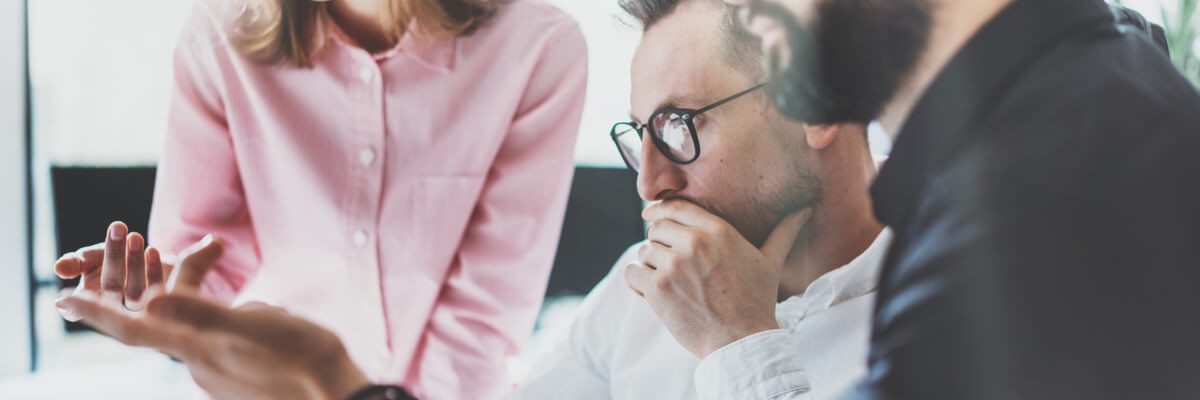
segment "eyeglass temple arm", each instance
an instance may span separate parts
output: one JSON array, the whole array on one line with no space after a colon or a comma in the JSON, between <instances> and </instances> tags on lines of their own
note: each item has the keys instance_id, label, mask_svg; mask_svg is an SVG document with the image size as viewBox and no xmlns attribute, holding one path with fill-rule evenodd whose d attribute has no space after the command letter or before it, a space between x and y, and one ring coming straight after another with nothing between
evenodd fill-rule
<instances>
[{"instance_id":1,"label":"eyeglass temple arm","mask_svg":"<svg viewBox=\"0 0 1200 400\"><path fill-rule=\"evenodd\" d=\"M730 96L696 111L690 114L693 116L700 114L725 104L766 85L765 81L756 85Z\"/></svg>"}]
</instances>

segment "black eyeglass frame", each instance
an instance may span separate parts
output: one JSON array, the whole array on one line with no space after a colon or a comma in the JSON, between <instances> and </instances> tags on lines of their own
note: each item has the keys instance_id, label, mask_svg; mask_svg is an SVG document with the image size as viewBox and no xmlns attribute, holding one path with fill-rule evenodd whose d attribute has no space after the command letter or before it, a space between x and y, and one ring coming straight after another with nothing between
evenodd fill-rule
<instances>
[{"instance_id":1,"label":"black eyeglass frame","mask_svg":"<svg viewBox=\"0 0 1200 400\"><path fill-rule=\"evenodd\" d=\"M683 120L692 140L694 153L691 158L684 160L674 156L666 143L651 124L638 124L631 121L615 123L610 130L610 136L627 167L636 172L640 172L638 168L634 168L630 160L631 155L627 155L618 139L617 129L622 126L627 126L637 132L639 140L643 140L644 129L649 129L654 146L669 160L677 164L684 165L690 164L699 158L701 150L698 134L693 122L694 118L705 112L709 111L739 98L765 86L766 82L758 84L699 109L665 108L659 110L652 114L648 120L652 122L661 115L665 113L672 113L680 116ZM621 134L628 134L628 131Z\"/></svg>"}]
</instances>

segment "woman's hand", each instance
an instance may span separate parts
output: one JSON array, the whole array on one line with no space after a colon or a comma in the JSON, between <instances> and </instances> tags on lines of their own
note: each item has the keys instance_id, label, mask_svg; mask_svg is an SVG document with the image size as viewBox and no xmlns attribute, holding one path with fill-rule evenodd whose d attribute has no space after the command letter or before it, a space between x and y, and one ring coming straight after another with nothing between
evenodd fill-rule
<instances>
[{"instance_id":1,"label":"woman's hand","mask_svg":"<svg viewBox=\"0 0 1200 400\"><path fill-rule=\"evenodd\" d=\"M281 309L261 304L234 309L200 297L197 292L205 274L217 260L211 253L220 254L221 241L213 240L198 251L182 254L171 293L150 297L145 313L131 314L119 303L87 291L60 299L56 304L69 313L81 317L86 324L128 345L155 348L184 362L197 383L216 399L232 398L343 399L369 383L349 358L342 344L334 334L315 324L289 314Z\"/></svg>"},{"instance_id":2,"label":"woman's hand","mask_svg":"<svg viewBox=\"0 0 1200 400\"><path fill-rule=\"evenodd\" d=\"M80 278L80 282L75 288L71 295L77 295L86 292L107 302L122 305L129 311L141 311L151 295L169 292L174 264L165 261L157 248L145 248L145 238L139 233L130 233L123 222L113 222L109 227L104 241L63 255L54 265L55 274L64 279ZM214 259L220 256L220 247L209 247L214 239L210 234L181 253L180 257L192 254ZM60 311L65 319L78 322L79 317Z\"/></svg>"},{"instance_id":3,"label":"woman's hand","mask_svg":"<svg viewBox=\"0 0 1200 400\"><path fill-rule=\"evenodd\" d=\"M141 310L145 302L143 296L149 287L161 287L165 277L169 275L170 265L164 265L158 251L154 249L145 249L145 240L141 234L128 232L127 226L121 222L113 222L108 228L104 241L63 255L54 265L54 271L59 277L66 279L81 278L75 289L74 295L85 291L111 302L118 303L133 311ZM76 321L76 316L62 315L69 320Z\"/></svg>"}]
</instances>

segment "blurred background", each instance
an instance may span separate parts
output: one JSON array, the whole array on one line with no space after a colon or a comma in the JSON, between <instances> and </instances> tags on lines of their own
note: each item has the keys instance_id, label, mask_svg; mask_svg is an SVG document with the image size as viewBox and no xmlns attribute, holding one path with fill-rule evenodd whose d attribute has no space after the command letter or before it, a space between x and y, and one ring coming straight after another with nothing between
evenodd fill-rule
<instances>
[{"instance_id":1,"label":"blurred background","mask_svg":"<svg viewBox=\"0 0 1200 400\"><path fill-rule=\"evenodd\" d=\"M188 382L185 370L155 352L127 348L101 336L63 322L52 303L62 285L50 268L59 254L100 239L109 220L122 219L143 233L166 120L175 40L191 7L191 0L0 0L0 319L0 398L60 398L70 396L141 398L173 398ZM626 171L607 134L612 123L628 118L629 63L641 31L623 25L615 0L549 0L575 17L585 33L590 52L588 93L575 155L578 168L558 256L535 338L524 354L511 361L519 375L552 337L569 322L581 296L605 274L625 247L643 238L633 174ZM1165 28L1176 65L1200 86L1197 0L1127 0L1122 2ZM885 134L872 126L872 151L885 156L890 146ZM97 201L117 192L123 201ZM129 397L131 384L142 388Z\"/></svg>"}]
</instances>

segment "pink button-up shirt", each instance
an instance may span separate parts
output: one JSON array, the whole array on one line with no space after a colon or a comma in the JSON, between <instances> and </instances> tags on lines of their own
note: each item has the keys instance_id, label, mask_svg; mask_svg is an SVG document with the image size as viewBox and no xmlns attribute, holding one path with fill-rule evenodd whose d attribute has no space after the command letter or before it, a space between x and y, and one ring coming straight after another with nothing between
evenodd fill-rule
<instances>
[{"instance_id":1,"label":"pink button-up shirt","mask_svg":"<svg viewBox=\"0 0 1200 400\"><path fill-rule=\"evenodd\" d=\"M350 43L327 21L328 36L311 69L258 65L240 57L224 37L229 15L204 1L186 30L175 55L176 81L165 151L159 164L149 238L167 252L178 251L212 231L230 243L224 257L205 285L206 292L225 300L267 300L335 331L358 366L374 381L405 385L423 399L486 399L512 387L504 366L529 335L541 303L560 230L573 167L573 148L585 92L586 48L578 25L560 10L536 0L517 0L507 3L494 18L471 36L434 43L406 40L390 52L373 55Z\"/></svg>"}]
</instances>

